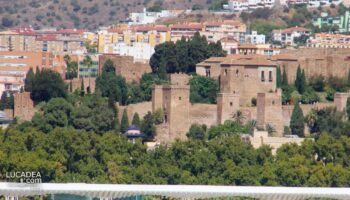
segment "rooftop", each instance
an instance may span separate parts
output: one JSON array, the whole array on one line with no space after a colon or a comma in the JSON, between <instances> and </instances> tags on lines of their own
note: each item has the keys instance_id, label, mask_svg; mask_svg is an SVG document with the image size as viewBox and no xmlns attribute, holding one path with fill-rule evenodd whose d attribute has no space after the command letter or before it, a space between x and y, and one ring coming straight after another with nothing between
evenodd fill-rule
<instances>
[{"instance_id":1,"label":"rooftop","mask_svg":"<svg viewBox=\"0 0 350 200\"><path fill-rule=\"evenodd\" d=\"M222 65L226 65L247 66L276 66L276 64L267 59L265 56L259 55L233 55L235 56L225 57L227 58L222 64Z\"/></svg>"}]
</instances>

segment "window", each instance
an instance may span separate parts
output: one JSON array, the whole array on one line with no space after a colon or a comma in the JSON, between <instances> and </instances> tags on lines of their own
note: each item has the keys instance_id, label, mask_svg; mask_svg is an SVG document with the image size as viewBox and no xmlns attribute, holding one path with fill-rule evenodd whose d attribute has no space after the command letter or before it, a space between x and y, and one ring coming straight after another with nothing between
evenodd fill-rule
<instances>
[{"instance_id":1,"label":"window","mask_svg":"<svg viewBox=\"0 0 350 200\"><path fill-rule=\"evenodd\" d=\"M206 76L206 77L210 77L210 68L205 68Z\"/></svg>"},{"instance_id":2,"label":"window","mask_svg":"<svg viewBox=\"0 0 350 200\"><path fill-rule=\"evenodd\" d=\"M264 82L265 80L265 76L264 71L261 71L261 81Z\"/></svg>"},{"instance_id":3,"label":"window","mask_svg":"<svg viewBox=\"0 0 350 200\"><path fill-rule=\"evenodd\" d=\"M272 71L269 71L269 82L272 82L273 80L272 75Z\"/></svg>"},{"instance_id":4,"label":"window","mask_svg":"<svg viewBox=\"0 0 350 200\"><path fill-rule=\"evenodd\" d=\"M232 107L233 106L233 102L230 102L230 106Z\"/></svg>"},{"instance_id":5,"label":"window","mask_svg":"<svg viewBox=\"0 0 350 200\"><path fill-rule=\"evenodd\" d=\"M237 68L236 73L236 77L239 77L239 70Z\"/></svg>"},{"instance_id":6,"label":"window","mask_svg":"<svg viewBox=\"0 0 350 200\"><path fill-rule=\"evenodd\" d=\"M179 100L182 100L182 97L180 95Z\"/></svg>"},{"instance_id":7,"label":"window","mask_svg":"<svg viewBox=\"0 0 350 200\"><path fill-rule=\"evenodd\" d=\"M227 73L227 69L224 70L224 74L226 77Z\"/></svg>"}]
</instances>

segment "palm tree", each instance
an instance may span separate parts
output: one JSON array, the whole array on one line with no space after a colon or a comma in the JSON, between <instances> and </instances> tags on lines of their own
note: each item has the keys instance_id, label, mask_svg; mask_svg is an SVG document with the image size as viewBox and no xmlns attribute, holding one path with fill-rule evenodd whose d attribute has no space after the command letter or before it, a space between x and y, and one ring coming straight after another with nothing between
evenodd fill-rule
<instances>
[{"instance_id":1,"label":"palm tree","mask_svg":"<svg viewBox=\"0 0 350 200\"><path fill-rule=\"evenodd\" d=\"M246 118L241 110L238 110L232 114L232 117L236 123L241 124L243 124L243 120Z\"/></svg>"},{"instance_id":2,"label":"palm tree","mask_svg":"<svg viewBox=\"0 0 350 200\"><path fill-rule=\"evenodd\" d=\"M88 68L89 84L88 88L89 87L88 93L89 91L90 93L91 85L90 79L91 77L91 71L90 69L92 65L92 60L90 56L88 54L83 61L83 64L87 66Z\"/></svg>"}]
</instances>

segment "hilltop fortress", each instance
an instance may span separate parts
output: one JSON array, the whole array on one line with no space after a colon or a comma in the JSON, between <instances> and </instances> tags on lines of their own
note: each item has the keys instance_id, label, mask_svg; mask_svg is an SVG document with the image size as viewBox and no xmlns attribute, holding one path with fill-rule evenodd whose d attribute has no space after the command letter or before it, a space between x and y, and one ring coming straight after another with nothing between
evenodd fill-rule
<instances>
[{"instance_id":1,"label":"hilltop fortress","mask_svg":"<svg viewBox=\"0 0 350 200\"><path fill-rule=\"evenodd\" d=\"M149 112L154 112L160 109L164 112L163 123L157 125L157 141L164 144L169 143L177 139L184 140L189 129L192 124L204 124L208 126L222 124L227 120L233 120L234 113L240 110L243 114L245 122L252 120L256 120L258 126L263 127L270 126L274 128L277 136L283 136L284 126L289 126L293 105L282 105L282 91L276 87L276 66L285 66L289 82L293 83L298 65L305 70L306 77L311 77L315 75L346 77L350 68L350 49L332 49L326 50L300 49L296 51L286 50L277 56L268 57L254 54L242 55L231 55L219 58L214 57L197 64L197 75L208 76L218 80L220 87L216 104L190 103L190 88L188 84L190 76L183 74L170 74L171 83L167 85L154 85L152 92L152 101L133 104L126 106L119 106L120 114L126 109L130 120L136 112L142 117ZM14 117L30 120L34 112L30 95L26 93L16 93L15 98ZM321 109L327 107L336 107L338 111L343 111L350 93L335 93L334 102L326 103L305 104L300 105L305 115L312 109ZM252 104L252 99L256 99L256 105Z\"/></svg>"},{"instance_id":2,"label":"hilltop fortress","mask_svg":"<svg viewBox=\"0 0 350 200\"><path fill-rule=\"evenodd\" d=\"M137 104L127 106L130 119L136 111L143 115L149 111L155 111L161 108L164 112L164 122L157 126L157 140L161 143L168 143L177 139L185 139L190 126L195 123L210 126L219 124L223 124L226 120L232 120L235 112L239 110L244 114L245 121L256 120L258 126L264 127L268 125L272 126L276 131L276 136L283 136L283 127L289 125L293 109L293 105L282 105L282 91L276 87L276 70L277 66L285 66L290 84L294 82L297 67L299 66L304 69L307 77L311 77L315 75L346 77L350 66L350 60L347 59L350 51L346 49L315 50L311 49L301 49L292 53L288 50L277 56L267 57L255 54L247 55L230 55L226 57L210 58L198 64L197 65L197 74L212 77L219 81L220 91L217 95L217 104L192 104L189 100L190 89L188 83L190 77L185 74L171 74L171 84L164 86L157 85L153 87L152 98L152 102L141 103L142 107ZM340 111L344 111L346 100L350 95L349 93L335 93L334 102L326 103L304 104L300 105L305 115L312 109L321 109L327 107L335 107ZM256 99L256 106L251 105L252 99ZM296 56L293 59L290 55ZM306 55L306 51L311 53Z\"/></svg>"}]
</instances>

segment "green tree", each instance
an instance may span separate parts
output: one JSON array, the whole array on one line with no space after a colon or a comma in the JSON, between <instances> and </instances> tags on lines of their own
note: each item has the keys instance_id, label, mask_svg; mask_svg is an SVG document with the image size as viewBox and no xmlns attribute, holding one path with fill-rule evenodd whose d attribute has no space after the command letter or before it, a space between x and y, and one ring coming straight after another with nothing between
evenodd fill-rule
<instances>
[{"instance_id":1,"label":"green tree","mask_svg":"<svg viewBox=\"0 0 350 200\"><path fill-rule=\"evenodd\" d=\"M84 84L84 80L82 77L81 82L80 95L83 96L85 95L85 88Z\"/></svg>"},{"instance_id":2,"label":"green tree","mask_svg":"<svg viewBox=\"0 0 350 200\"><path fill-rule=\"evenodd\" d=\"M216 96L219 90L219 85L217 81L209 77L199 76L193 76L190 80L189 82L190 86L190 102L193 103L216 103Z\"/></svg>"},{"instance_id":3,"label":"green tree","mask_svg":"<svg viewBox=\"0 0 350 200\"><path fill-rule=\"evenodd\" d=\"M88 90L87 88L88 93L90 93L91 87L91 67L93 63L91 58L89 55L85 57L83 61L84 65L88 67L88 71L89 83Z\"/></svg>"},{"instance_id":4,"label":"green tree","mask_svg":"<svg viewBox=\"0 0 350 200\"><path fill-rule=\"evenodd\" d=\"M120 129L122 133L126 132L129 127L129 121L127 113L127 111L128 110L124 109L121 121L121 124Z\"/></svg>"},{"instance_id":5,"label":"green tree","mask_svg":"<svg viewBox=\"0 0 350 200\"><path fill-rule=\"evenodd\" d=\"M132 120L132 125L136 125L136 126L140 127L141 123L141 121L138 113L136 111L135 113Z\"/></svg>"},{"instance_id":6,"label":"green tree","mask_svg":"<svg viewBox=\"0 0 350 200\"><path fill-rule=\"evenodd\" d=\"M32 88L31 97L32 98L34 102L48 101L52 98L62 97L66 97L66 90L67 88L63 80L59 74L49 69L43 69L41 70L37 70L36 74L35 74Z\"/></svg>"},{"instance_id":7,"label":"green tree","mask_svg":"<svg viewBox=\"0 0 350 200\"><path fill-rule=\"evenodd\" d=\"M300 107L298 102L296 102L294 106L294 107L291 118L290 125L291 133L298 136L303 137L304 135L304 118L303 113Z\"/></svg>"},{"instance_id":8,"label":"green tree","mask_svg":"<svg viewBox=\"0 0 350 200\"><path fill-rule=\"evenodd\" d=\"M347 100L346 104L346 108L345 109L348 121L350 121L350 97L348 97Z\"/></svg>"},{"instance_id":9,"label":"green tree","mask_svg":"<svg viewBox=\"0 0 350 200\"><path fill-rule=\"evenodd\" d=\"M0 110L9 109L13 109L14 107L14 98L13 93L8 91L4 91L1 96L0 103Z\"/></svg>"},{"instance_id":10,"label":"green tree","mask_svg":"<svg viewBox=\"0 0 350 200\"><path fill-rule=\"evenodd\" d=\"M35 76L32 68L30 68L26 75L26 77L24 83L25 84L24 89L27 92L32 92L34 81Z\"/></svg>"},{"instance_id":11,"label":"green tree","mask_svg":"<svg viewBox=\"0 0 350 200\"><path fill-rule=\"evenodd\" d=\"M113 127L114 131L119 132L120 130L120 124L119 122L118 111L119 113L118 109L115 104L115 97L111 94L108 98L108 107L112 110L114 114L114 119L115 117Z\"/></svg>"},{"instance_id":12,"label":"green tree","mask_svg":"<svg viewBox=\"0 0 350 200\"><path fill-rule=\"evenodd\" d=\"M247 118L243 115L245 114L240 110L238 110L232 114L232 117L235 122L239 124L243 124L243 121Z\"/></svg>"},{"instance_id":13,"label":"green tree","mask_svg":"<svg viewBox=\"0 0 350 200\"><path fill-rule=\"evenodd\" d=\"M288 80L286 70L284 65L283 67L282 82L282 86L287 86L288 84Z\"/></svg>"},{"instance_id":14,"label":"green tree","mask_svg":"<svg viewBox=\"0 0 350 200\"><path fill-rule=\"evenodd\" d=\"M103 65L103 72L107 72L107 73L111 72L115 73L115 67L113 61L111 59L107 59Z\"/></svg>"},{"instance_id":15,"label":"green tree","mask_svg":"<svg viewBox=\"0 0 350 200\"><path fill-rule=\"evenodd\" d=\"M104 64L102 73L96 80L96 89L100 91L103 97L108 97L111 95L116 98L114 100L124 105L127 103L128 97L128 89L125 78L119 75L116 75L114 65L112 61L108 59Z\"/></svg>"},{"instance_id":16,"label":"green tree","mask_svg":"<svg viewBox=\"0 0 350 200\"><path fill-rule=\"evenodd\" d=\"M141 123L141 131L146 135L145 139L148 140L153 140L155 138L156 134L156 129L154 125L154 120L153 116L151 112L148 112L144 117Z\"/></svg>"},{"instance_id":17,"label":"green tree","mask_svg":"<svg viewBox=\"0 0 350 200\"><path fill-rule=\"evenodd\" d=\"M295 82L295 84L294 84L297 90L300 94L303 94L305 92L306 82L305 77L304 70L302 71L300 67L301 66L298 66L297 71Z\"/></svg>"},{"instance_id":18,"label":"green tree","mask_svg":"<svg viewBox=\"0 0 350 200\"><path fill-rule=\"evenodd\" d=\"M315 91L319 92L323 92L325 88L325 77L321 75L317 75L319 76L314 76L309 79L309 84Z\"/></svg>"},{"instance_id":19,"label":"green tree","mask_svg":"<svg viewBox=\"0 0 350 200\"><path fill-rule=\"evenodd\" d=\"M205 36L201 36L197 31L191 39L187 40L184 37L180 40L175 43L173 42L167 42L160 44L155 47L155 51L150 60L150 65L152 69L152 72L156 74L163 79L166 77L166 73L173 73L180 72L191 73L195 72L195 68L196 64L208 58L213 56L220 57L227 55L223 50L220 42L214 43L208 43L208 42Z\"/></svg>"},{"instance_id":20,"label":"green tree","mask_svg":"<svg viewBox=\"0 0 350 200\"><path fill-rule=\"evenodd\" d=\"M228 1L226 0L214 0L210 1L211 3L209 7L209 10L223 10L223 5L228 3Z\"/></svg>"},{"instance_id":21,"label":"green tree","mask_svg":"<svg viewBox=\"0 0 350 200\"><path fill-rule=\"evenodd\" d=\"M94 94L85 96L79 106L75 107L72 115L72 122L73 126L77 129L82 129L88 131L93 131L99 134L102 134L108 131L115 130L117 115L116 111L110 107L108 100L104 98L98 93Z\"/></svg>"},{"instance_id":22,"label":"green tree","mask_svg":"<svg viewBox=\"0 0 350 200\"><path fill-rule=\"evenodd\" d=\"M52 130L57 127L66 127L69 125L70 121L71 113L73 109L72 105L63 98L53 98L48 101L46 105L42 108L43 112L42 118L41 119L38 115L37 117L33 119L33 124L40 129L45 132L51 131Z\"/></svg>"},{"instance_id":23,"label":"green tree","mask_svg":"<svg viewBox=\"0 0 350 200\"><path fill-rule=\"evenodd\" d=\"M66 69L66 79L70 79L70 80L77 77L78 73L78 63L75 61L71 61L71 59L69 55L65 55L64 58L64 59L66 63L67 68Z\"/></svg>"},{"instance_id":24,"label":"green tree","mask_svg":"<svg viewBox=\"0 0 350 200\"><path fill-rule=\"evenodd\" d=\"M164 119L164 113L163 109L159 108L155 110L153 114L154 123L156 124L160 124L163 123Z\"/></svg>"},{"instance_id":25,"label":"green tree","mask_svg":"<svg viewBox=\"0 0 350 200\"><path fill-rule=\"evenodd\" d=\"M278 88L280 88L282 85L282 76L280 67L278 66L276 70L276 83Z\"/></svg>"},{"instance_id":26,"label":"green tree","mask_svg":"<svg viewBox=\"0 0 350 200\"><path fill-rule=\"evenodd\" d=\"M205 126L197 124L192 124L190 128L188 133L186 135L189 139L202 140L206 139L205 138L205 133L206 131Z\"/></svg>"}]
</instances>

